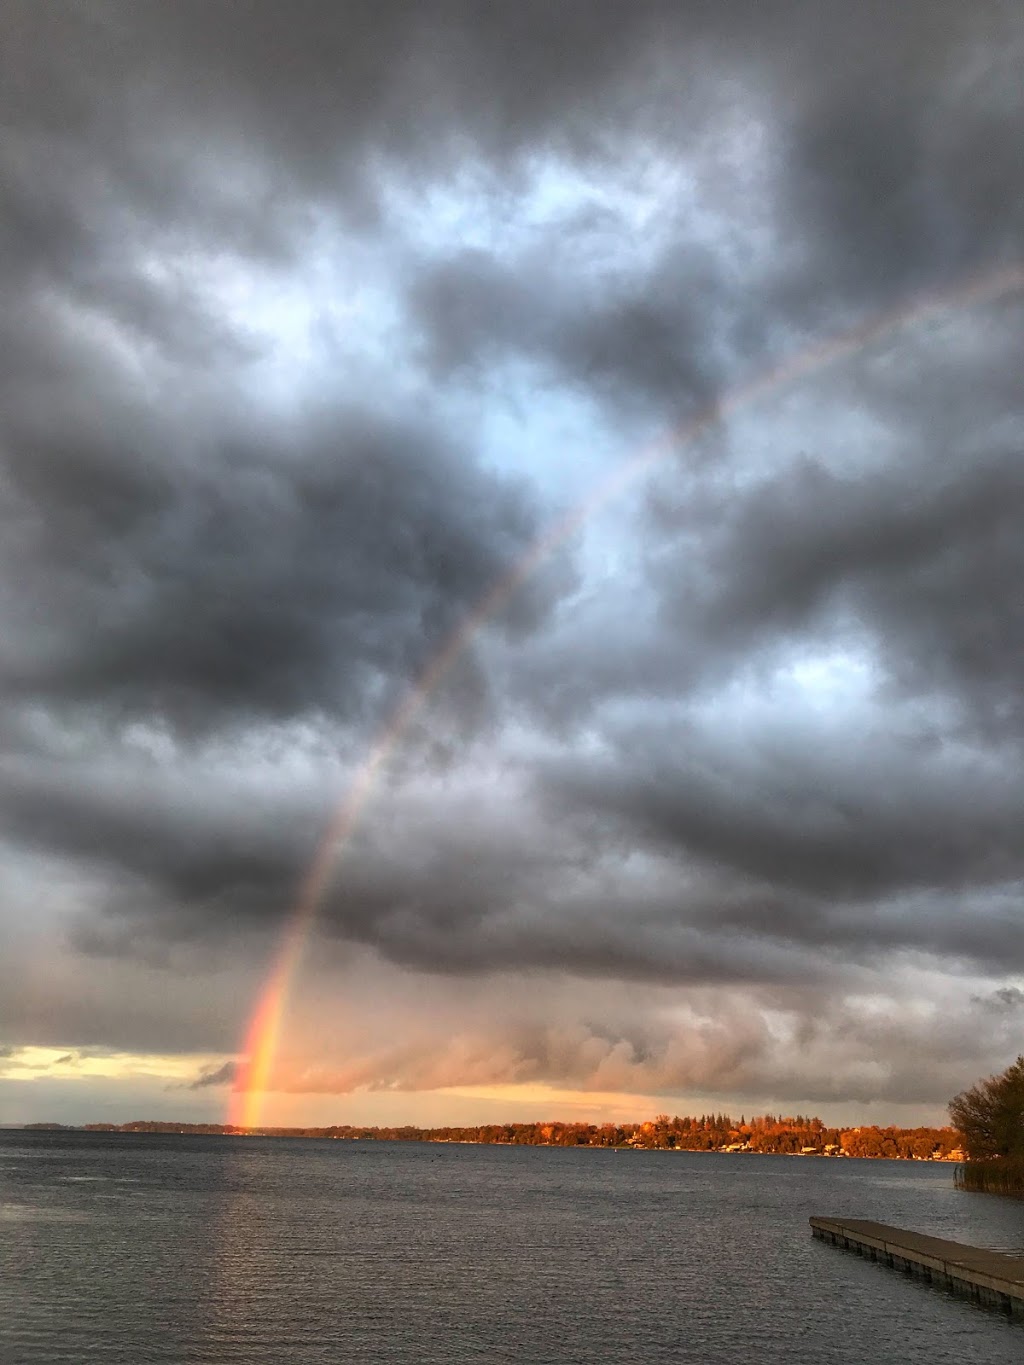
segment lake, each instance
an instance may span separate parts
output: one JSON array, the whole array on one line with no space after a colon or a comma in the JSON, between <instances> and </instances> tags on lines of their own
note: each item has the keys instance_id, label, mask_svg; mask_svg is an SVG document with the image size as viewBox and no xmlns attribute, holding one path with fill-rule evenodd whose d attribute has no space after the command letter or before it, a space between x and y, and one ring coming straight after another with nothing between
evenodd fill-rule
<instances>
[{"instance_id":1,"label":"lake","mask_svg":"<svg viewBox=\"0 0 1024 1365\"><path fill-rule=\"evenodd\" d=\"M0 1361L118 1365L409 1362L580 1362L730 1362L1019 1365L1024 1356L1024 1324L812 1239L807 1218L815 1213L866 1217L979 1245L1024 1252L1024 1204L953 1190L951 1165L687 1153L18 1131L0 1132Z\"/></svg>"}]
</instances>

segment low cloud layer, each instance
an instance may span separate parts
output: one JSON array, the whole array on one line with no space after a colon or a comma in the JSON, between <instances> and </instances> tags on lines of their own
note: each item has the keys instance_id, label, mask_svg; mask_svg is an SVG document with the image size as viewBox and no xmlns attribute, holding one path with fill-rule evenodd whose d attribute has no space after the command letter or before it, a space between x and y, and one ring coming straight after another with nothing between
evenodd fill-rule
<instances>
[{"instance_id":1,"label":"low cloud layer","mask_svg":"<svg viewBox=\"0 0 1024 1365\"><path fill-rule=\"evenodd\" d=\"M1024 546L1024 287L1024 22L1013 5L665 5L334 5L96 3L50 11L16 2L5 16L0 447L0 817L5 854L0 890L0 1034L14 1046L218 1055L194 1081L212 1100L227 1081L275 939L341 803L367 786L321 902L306 970L324 1027L296 1012L278 1069L282 1094L535 1085L590 1091L932 1105L1020 1050L1011 1036L1022 987ZM356 959L381 975L372 1042L335 1020Z\"/></svg>"}]
</instances>

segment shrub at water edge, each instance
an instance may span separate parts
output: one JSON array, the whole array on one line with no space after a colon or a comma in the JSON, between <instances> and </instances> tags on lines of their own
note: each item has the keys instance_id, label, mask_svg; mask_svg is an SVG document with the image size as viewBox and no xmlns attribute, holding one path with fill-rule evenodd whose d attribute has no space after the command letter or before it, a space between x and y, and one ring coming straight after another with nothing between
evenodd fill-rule
<instances>
[{"instance_id":1,"label":"shrub at water edge","mask_svg":"<svg viewBox=\"0 0 1024 1365\"><path fill-rule=\"evenodd\" d=\"M954 1098L948 1106L951 1120L962 1136L962 1143L967 1159L955 1176L958 1188L1024 1196L1024 1056L1018 1056L1017 1060L1001 1074L984 1079Z\"/></svg>"}]
</instances>

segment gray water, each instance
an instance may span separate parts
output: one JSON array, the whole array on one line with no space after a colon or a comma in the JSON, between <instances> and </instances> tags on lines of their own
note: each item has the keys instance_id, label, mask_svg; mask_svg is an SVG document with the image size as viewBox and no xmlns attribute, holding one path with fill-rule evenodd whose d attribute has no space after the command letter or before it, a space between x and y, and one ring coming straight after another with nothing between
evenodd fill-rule
<instances>
[{"instance_id":1,"label":"gray water","mask_svg":"<svg viewBox=\"0 0 1024 1365\"><path fill-rule=\"evenodd\" d=\"M767 1362L1019 1365L1024 1358L1024 1324L812 1239L807 1220L812 1213L861 1216L993 1248L1024 1250L1024 1203L954 1191L949 1165L651 1152L60 1133L0 1132L0 1361L119 1365L243 1362L247 1365L338 1362L624 1362Z\"/></svg>"}]
</instances>

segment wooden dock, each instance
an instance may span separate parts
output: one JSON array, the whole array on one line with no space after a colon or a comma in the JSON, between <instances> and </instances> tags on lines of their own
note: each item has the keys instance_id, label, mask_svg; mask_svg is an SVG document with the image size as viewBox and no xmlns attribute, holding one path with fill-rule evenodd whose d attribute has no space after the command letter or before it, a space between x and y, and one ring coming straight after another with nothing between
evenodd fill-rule
<instances>
[{"instance_id":1,"label":"wooden dock","mask_svg":"<svg viewBox=\"0 0 1024 1365\"><path fill-rule=\"evenodd\" d=\"M810 1221L814 1237L859 1253L968 1296L978 1301L1024 1317L1024 1259L913 1232L867 1220L812 1217Z\"/></svg>"}]
</instances>

